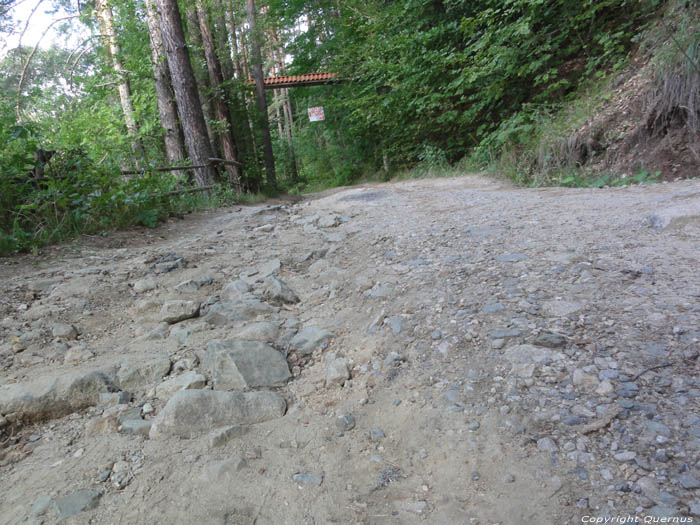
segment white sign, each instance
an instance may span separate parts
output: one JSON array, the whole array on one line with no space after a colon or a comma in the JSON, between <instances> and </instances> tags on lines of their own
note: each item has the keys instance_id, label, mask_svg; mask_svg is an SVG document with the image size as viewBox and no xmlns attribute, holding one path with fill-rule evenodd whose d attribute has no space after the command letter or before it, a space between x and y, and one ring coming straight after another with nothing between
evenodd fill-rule
<instances>
[{"instance_id":1,"label":"white sign","mask_svg":"<svg viewBox=\"0 0 700 525\"><path fill-rule=\"evenodd\" d=\"M323 121L325 120L324 109L321 105L320 107L312 107L308 108L308 114L310 122Z\"/></svg>"}]
</instances>

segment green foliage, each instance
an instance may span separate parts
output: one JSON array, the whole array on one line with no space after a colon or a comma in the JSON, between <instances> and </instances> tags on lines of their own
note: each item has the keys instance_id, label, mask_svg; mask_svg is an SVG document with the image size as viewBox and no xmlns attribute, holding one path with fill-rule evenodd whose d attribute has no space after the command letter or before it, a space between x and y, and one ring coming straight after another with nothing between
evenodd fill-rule
<instances>
[{"instance_id":1,"label":"green foliage","mask_svg":"<svg viewBox=\"0 0 700 525\"><path fill-rule=\"evenodd\" d=\"M581 2L532 0L462 0L386 2L382 0L349 0L336 11L302 1L272 1L269 16L293 26L301 15L311 20L311 28L288 43L287 52L294 57L290 73L304 73L317 70L338 71L346 81L331 88L313 88L292 92L297 109L317 104L326 107L327 121L309 124L303 114L297 120L295 146L304 177L315 185L341 184L381 170L385 155L394 170L438 162L452 164L469 154L472 161L485 164L508 145L517 158L516 145L531 142L531 135L546 117L555 114L584 81L622 68L635 39L664 3L658 0L585 0ZM347 156L343 150L351 152L346 174L339 174Z\"/></svg>"},{"instance_id":2,"label":"green foliage","mask_svg":"<svg viewBox=\"0 0 700 525\"><path fill-rule=\"evenodd\" d=\"M83 151L76 149L58 151L46 165L43 179L38 179L31 174L35 166L34 154L41 145L35 127L18 125L7 103L0 111L0 255L29 250L85 232L97 232L136 225L153 227L173 213L181 213L195 209L229 204L241 200L230 189L220 187L211 194L193 196L187 193L168 195L173 190L183 185L175 176L148 172L137 177L125 178L118 169L106 163L95 162Z\"/></svg>"}]
</instances>

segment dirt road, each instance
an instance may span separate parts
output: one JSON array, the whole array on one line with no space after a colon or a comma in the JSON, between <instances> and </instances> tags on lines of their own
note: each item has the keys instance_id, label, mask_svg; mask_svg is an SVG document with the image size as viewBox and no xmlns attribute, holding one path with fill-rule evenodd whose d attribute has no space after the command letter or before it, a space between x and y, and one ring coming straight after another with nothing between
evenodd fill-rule
<instances>
[{"instance_id":1,"label":"dirt road","mask_svg":"<svg viewBox=\"0 0 700 525\"><path fill-rule=\"evenodd\" d=\"M0 514L2 523L227 524L425 523L446 524L563 524L608 517L700 519L700 386L697 374L700 332L700 182L609 189L518 189L479 176L350 187L310 198L300 203L237 207L173 220L156 230L116 233L59 246L41 257L24 256L0 261Z\"/></svg>"}]
</instances>

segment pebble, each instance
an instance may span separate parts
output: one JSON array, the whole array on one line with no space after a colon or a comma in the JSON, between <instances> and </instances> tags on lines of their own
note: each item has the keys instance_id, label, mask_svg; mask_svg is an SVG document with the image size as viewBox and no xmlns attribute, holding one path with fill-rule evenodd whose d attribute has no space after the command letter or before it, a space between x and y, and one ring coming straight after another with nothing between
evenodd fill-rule
<instances>
[{"instance_id":1,"label":"pebble","mask_svg":"<svg viewBox=\"0 0 700 525\"><path fill-rule=\"evenodd\" d=\"M293 480L297 483L303 485L312 485L319 486L323 483L324 477L322 474L314 474L298 473L293 475Z\"/></svg>"},{"instance_id":2,"label":"pebble","mask_svg":"<svg viewBox=\"0 0 700 525\"><path fill-rule=\"evenodd\" d=\"M540 451L553 453L558 451L559 448L554 440L550 437L544 437L537 440L537 447Z\"/></svg>"},{"instance_id":3,"label":"pebble","mask_svg":"<svg viewBox=\"0 0 700 525\"><path fill-rule=\"evenodd\" d=\"M468 425L468 429L470 432L474 432L478 430L480 427L480 422L478 421L473 421Z\"/></svg>"},{"instance_id":4,"label":"pebble","mask_svg":"<svg viewBox=\"0 0 700 525\"><path fill-rule=\"evenodd\" d=\"M350 373L347 359L343 358L336 358L329 363L328 365L325 384L327 388L330 387L337 386L342 387L350 377Z\"/></svg>"},{"instance_id":5,"label":"pebble","mask_svg":"<svg viewBox=\"0 0 700 525\"><path fill-rule=\"evenodd\" d=\"M682 487L689 490L692 489L700 488L700 482L692 475L688 473L683 473L685 474L680 475L678 479Z\"/></svg>"},{"instance_id":6,"label":"pebble","mask_svg":"<svg viewBox=\"0 0 700 525\"><path fill-rule=\"evenodd\" d=\"M111 470L107 470L100 472L97 477L98 482L102 483L107 481L112 473Z\"/></svg>"},{"instance_id":7,"label":"pebble","mask_svg":"<svg viewBox=\"0 0 700 525\"><path fill-rule=\"evenodd\" d=\"M614 459L617 461L621 462L625 462L634 460L636 457L636 452L632 451L623 451L625 452L621 452L614 455Z\"/></svg>"},{"instance_id":8,"label":"pebble","mask_svg":"<svg viewBox=\"0 0 700 525\"><path fill-rule=\"evenodd\" d=\"M151 278L145 278L134 282L133 287L134 292L139 293L143 293L155 289L157 285L155 281Z\"/></svg>"},{"instance_id":9,"label":"pebble","mask_svg":"<svg viewBox=\"0 0 700 525\"><path fill-rule=\"evenodd\" d=\"M53 325L51 330L53 338L64 339L75 339L78 335L77 331L75 327L69 324L63 323L58 323Z\"/></svg>"},{"instance_id":10,"label":"pebble","mask_svg":"<svg viewBox=\"0 0 700 525\"><path fill-rule=\"evenodd\" d=\"M385 438L385 434L383 430L380 428L372 428L370 432L370 439L372 442L376 442L381 440L381 439Z\"/></svg>"},{"instance_id":11,"label":"pebble","mask_svg":"<svg viewBox=\"0 0 700 525\"><path fill-rule=\"evenodd\" d=\"M544 332L539 335L536 340L534 344L538 346L542 346L550 348L556 348L564 346L566 343L566 339L563 335L548 332Z\"/></svg>"},{"instance_id":12,"label":"pebble","mask_svg":"<svg viewBox=\"0 0 700 525\"><path fill-rule=\"evenodd\" d=\"M384 324L388 325L395 336L401 333L403 325L403 318L400 316L393 316L385 319Z\"/></svg>"},{"instance_id":13,"label":"pebble","mask_svg":"<svg viewBox=\"0 0 700 525\"><path fill-rule=\"evenodd\" d=\"M486 315L490 315L496 313L502 312L505 308L501 303L493 303L485 305L482 308L482 312Z\"/></svg>"},{"instance_id":14,"label":"pebble","mask_svg":"<svg viewBox=\"0 0 700 525\"><path fill-rule=\"evenodd\" d=\"M355 427L356 422L354 417L351 413L347 413L337 417L335 421L336 426L339 430L343 432L351 430Z\"/></svg>"}]
</instances>

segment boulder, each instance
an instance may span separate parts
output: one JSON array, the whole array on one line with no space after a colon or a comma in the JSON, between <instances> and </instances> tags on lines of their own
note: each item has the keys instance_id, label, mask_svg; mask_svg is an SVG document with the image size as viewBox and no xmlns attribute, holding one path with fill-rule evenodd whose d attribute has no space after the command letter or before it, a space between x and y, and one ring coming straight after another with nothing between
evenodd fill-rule
<instances>
[{"instance_id":1,"label":"boulder","mask_svg":"<svg viewBox=\"0 0 700 525\"><path fill-rule=\"evenodd\" d=\"M251 288L249 284L244 281L240 279L229 283L224 286L221 292L221 297L222 301L234 301L242 298L251 292Z\"/></svg>"},{"instance_id":2,"label":"boulder","mask_svg":"<svg viewBox=\"0 0 700 525\"><path fill-rule=\"evenodd\" d=\"M204 388L206 384L206 379L204 376L193 371L190 371L168 379L156 387L156 395L159 399L166 400L170 398L178 391L183 390Z\"/></svg>"},{"instance_id":3,"label":"boulder","mask_svg":"<svg viewBox=\"0 0 700 525\"><path fill-rule=\"evenodd\" d=\"M200 302L181 300L172 300L164 303L160 312L160 321L172 324L191 318L199 316Z\"/></svg>"},{"instance_id":4,"label":"boulder","mask_svg":"<svg viewBox=\"0 0 700 525\"><path fill-rule=\"evenodd\" d=\"M213 340L208 343L203 365L210 372L215 390L246 390L251 388L280 386L286 383L291 376L287 362L282 354L268 345L257 341L227 340Z\"/></svg>"},{"instance_id":5,"label":"boulder","mask_svg":"<svg viewBox=\"0 0 700 525\"><path fill-rule=\"evenodd\" d=\"M250 425L282 417L286 409L286 402L279 393L261 391L257 392L228 392L204 390L184 390L178 392L172 397L154 420L150 433L151 439L172 436L184 438L194 438L210 432L219 427L234 425Z\"/></svg>"},{"instance_id":6,"label":"boulder","mask_svg":"<svg viewBox=\"0 0 700 525\"><path fill-rule=\"evenodd\" d=\"M319 347L330 340L332 336L330 331L314 327L307 327L302 330L293 337L290 343L294 350L302 355L306 355L310 354Z\"/></svg>"},{"instance_id":7,"label":"boulder","mask_svg":"<svg viewBox=\"0 0 700 525\"><path fill-rule=\"evenodd\" d=\"M158 382L169 373L171 367L171 363L170 359L167 355L163 354L144 361L136 360L125 361L121 366L117 374L119 384L123 390L134 391L143 388L151 387L153 384Z\"/></svg>"},{"instance_id":8,"label":"boulder","mask_svg":"<svg viewBox=\"0 0 700 525\"><path fill-rule=\"evenodd\" d=\"M204 317L204 321L212 325L222 326L232 322L253 320L260 315L272 313L276 313L278 309L272 307L254 298L245 298L237 301L227 302L222 302L212 305L208 312Z\"/></svg>"},{"instance_id":9,"label":"boulder","mask_svg":"<svg viewBox=\"0 0 700 525\"><path fill-rule=\"evenodd\" d=\"M276 323L266 322L257 322L249 325L242 329L237 335L240 339L251 341L275 341L279 335L279 328Z\"/></svg>"},{"instance_id":10,"label":"boulder","mask_svg":"<svg viewBox=\"0 0 700 525\"><path fill-rule=\"evenodd\" d=\"M29 383L19 384L11 384L0 386L0 414L9 414L14 413L17 417L25 422L29 422L56 417L60 417L92 405L98 404L101 393L118 391L118 387L114 383L113 378L100 370L87 373L80 373L64 376L53 376L45 377Z\"/></svg>"},{"instance_id":11,"label":"boulder","mask_svg":"<svg viewBox=\"0 0 700 525\"><path fill-rule=\"evenodd\" d=\"M262 264L256 268L245 271L240 274L240 279L253 286L257 281L262 281L269 276L272 275L280 270L281 264L280 259L273 259Z\"/></svg>"},{"instance_id":12,"label":"boulder","mask_svg":"<svg viewBox=\"0 0 700 525\"><path fill-rule=\"evenodd\" d=\"M269 276L264 280L262 288L262 297L271 304L281 305L282 304L295 304L301 301L292 289L282 281L273 276Z\"/></svg>"}]
</instances>

